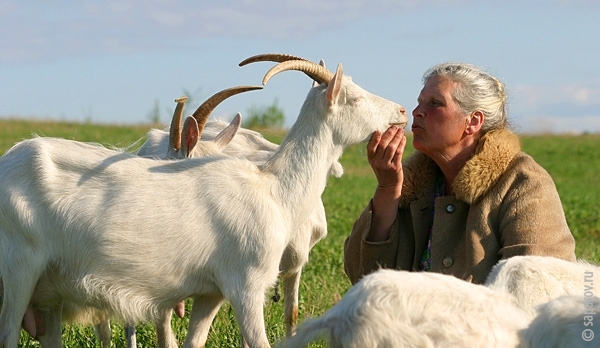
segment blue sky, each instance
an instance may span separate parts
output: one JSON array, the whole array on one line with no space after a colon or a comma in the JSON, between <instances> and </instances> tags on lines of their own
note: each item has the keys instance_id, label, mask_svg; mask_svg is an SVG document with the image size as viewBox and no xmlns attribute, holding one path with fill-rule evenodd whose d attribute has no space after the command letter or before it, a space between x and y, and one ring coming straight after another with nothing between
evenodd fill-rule
<instances>
[{"instance_id":1,"label":"blue sky","mask_svg":"<svg viewBox=\"0 0 600 348\"><path fill-rule=\"evenodd\" d=\"M517 1L387 0L284 1L264 0L175 1L134 0L130 1L30 1L4 0L0 5L0 118L29 118L129 124L150 122L149 115L158 102L162 122L168 124L176 99L186 91L191 93L190 112L205 98L222 89L239 85L260 85L262 77L272 64L262 63L238 68L239 61L254 54L272 52L294 54L316 61L323 59L332 71L339 62L343 64L345 73L366 90L399 103L411 110L415 107L423 72L435 64L446 61L465 61L482 67L506 83L509 94L509 116L514 129L521 133L553 132L558 133L600 132L600 0L521 0ZM294 122L312 82L301 72L287 72L272 79L264 89L232 97L221 104L212 115L228 121L237 112L247 115L250 108L268 106L275 102L284 110L288 127Z\"/></svg>"}]
</instances>

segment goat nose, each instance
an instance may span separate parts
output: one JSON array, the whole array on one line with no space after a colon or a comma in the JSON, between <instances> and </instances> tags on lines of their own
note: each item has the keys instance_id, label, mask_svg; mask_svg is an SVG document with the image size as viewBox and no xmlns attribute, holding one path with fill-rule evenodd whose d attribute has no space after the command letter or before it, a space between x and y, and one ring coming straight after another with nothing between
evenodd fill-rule
<instances>
[{"instance_id":1,"label":"goat nose","mask_svg":"<svg viewBox=\"0 0 600 348\"><path fill-rule=\"evenodd\" d=\"M402 115L405 115L406 113L406 109L402 106L400 106L399 110Z\"/></svg>"}]
</instances>

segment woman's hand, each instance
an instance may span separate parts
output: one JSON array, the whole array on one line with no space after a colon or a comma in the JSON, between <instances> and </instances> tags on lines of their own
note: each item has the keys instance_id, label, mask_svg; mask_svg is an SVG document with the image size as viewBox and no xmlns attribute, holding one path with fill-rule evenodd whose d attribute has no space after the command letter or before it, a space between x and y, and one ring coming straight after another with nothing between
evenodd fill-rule
<instances>
[{"instance_id":1,"label":"woman's hand","mask_svg":"<svg viewBox=\"0 0 600 348\"><path fill-rule=\"evenodd\" d=\"M406 138L404 134L404 130L392 125L383 134L378 131L374 132L367 146L367 150L368 160L376 176L378 183L378 188L389 190L397 190L398 196L401 192L403 179L402 162L402 158L406 142Z\"/></svg>"},{"instance_id":2,"label":"woman's hand","mask_svg":"<svg viewBox=\"0 0 600 348\"><path fill-rule=\"evenodd\" d=\"M401 195L403 181L402 158L406 142L404 131L396 126L392 126L383 133L377 131L373 133L367 145L367 150L368 160L376 176L378 183L372 202L373 209L372 218L371 229L366 239L371 242L386 241L389 237L389 231L396 217L399 199Z\"/></svg>"}]
</instances>

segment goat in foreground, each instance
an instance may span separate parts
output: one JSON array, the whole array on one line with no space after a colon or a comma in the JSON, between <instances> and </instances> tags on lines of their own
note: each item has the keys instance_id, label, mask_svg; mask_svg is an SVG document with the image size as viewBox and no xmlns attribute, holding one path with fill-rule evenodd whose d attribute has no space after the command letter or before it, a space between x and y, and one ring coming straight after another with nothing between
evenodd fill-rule
<instances>
[{"instance_id":1,"label":"goat in foreground","mask_svg":"<svg viewBox=\"0 0 600 348\"><path fill-rule=\"evenodd\" d=\"M278 149L264 165L258 166L247 160L227 157L164 161L144 158L91 145L60 139L36 138L18 143L0 159L0 271L4 284L4 301L0 317L0 347L16 347L18 340L20 324L38 279L45 273L51 273L53 282L44 290L48 304L55 302L44 314L48 328L60 330L62 302L67 300L84 307L91 306L105 310L128 323L154 319L185 298L194 297L191 319L201 324L189 329L184 347L203 346L213 318L224 299L231 303L243 336L251 347L269 347L264 326L263 308L265 292L276 280L283 251L296 232L295 227L307 219L324 189L332 164L337 161L346 147L366 140L376 130L383 131L391 124L406 124L406 114L401 106L368 93L344 77L340 64L335 75L316 65L328 85L311 89L297 120ZM269 72L297 67L283 62Z\"/></svg>"},{"instance_id":2,"label":"goat in foreground","mask_svg":"<svg viewBox=\"0 0 600 348\"><path fill-rule=\"evenodd\" d=\"M598 325L594 326L594 320L597 316L597 312L600 307L600 297L583 295L564 295L537 307L537 315L528 327L520 332L521 342L521 348L598 348L600 339L600 331Z\"/></svg>"},{"instance_id":3,"label":"goat in foreground","mask_svg":"<svg viewBox=\"0 0 600 348\"><path fill-rule=\"evenodd\" d=\"M527 327L529 321L525 313L513 304L509 296L497 293L481 285L472 284L451 276L436 273L412 272L382 269L364 277L348 291L342 299L320 318L307 320L298 327L296 335L276 346L280 348L295 348L304 347L315 340L323 337L331 348L394 347L419 347L423 348L444 347L465 347L498 348L517 347L519 343L518 331Z\"/></svg>"},{"instance_id":4,"label":"goat in foreground","mask_svg":"<svg viewBox=\"0 0 600 348\"><path fill-rule=\"evenodd\" d=\"M147 140L138 151L138 155L159 158L191 158L224 155L247 159L258 165L262 165L279 147L265 139L260 133L240 127L241 115L237 114L230 124L220 121L208 121L208 116L213 109L207 106L199 108L192 116L187 118L181 130L182 111L186 98L175 99L177 104L171 124L170 131L154 129L148 133ZM298 311L298 293L302 269L308 261L308 255L313 246L327 234L327 223L323 204L320 199L310 219L301 226L295 238L286 247L280 265L280 276L283 280L284 298L284 318L287 336L291 336L294 332L297 323ZM246 59L238 65L242 66L252 63L265 61L282 62L293 60L307 60L300 57L284 54L259 54ZM214 95L215 101L207 105L215 105L232 94L260 88L251 86L244 86L224 90ZM343 168L339 162L334 162L330 173L338 178L343 174ZM164 324L158 327L161 337L169 337L165 329L171 316L167 316ZM315 81L314 88L319 84ZM324 66L323 60L319 65Z\"/></svg>"},{"instance_id":5,"label":"goat in foreground","mask_svg":"<svg viewBox=\"0 0 600 348\"><path fill-rule=\"evenodd\" d=\"M331 348L384 347L473 347L554 348L590 348L598 346L598 329L594 329L594 320L600 304L600 298L593 295L593 284L591 280L585 291L578 295L563 295L536 306L534 315L527 313L515 303L513 296L503 291L496 291L485 286L472 284L451 276L433 273L420 273L383 269L366 276L353 286L342 299L320 318L306 320L298 329L296 335L278 344L278 348L301 348L320 338L325 339Z\"/></svg>"},{"instance_id":6,"label":"goat in foreground","mask_svg":"<svg viewBox=\"0 0 600 348\"><path fill-rule=\"evenodd\" d=\"M154 129L148 133L148 140L140 149L137 155L163 158L165 153L167 157L179 158L186 157L193 158L207 156L225 155L247 159L258 165L263 165L274 153L278 149L278 145L270 142L257 132L239 127L241 120L241 114L236 115L230 124L220 121L208 121L208 117L202 117L208 112L196 113L187 119L181 131L181 112L185 99L180 98L171 123L170 132ZM298 293L302 269L308 261L309 253L313 246L327 234L327 223L323 204L320 198L309 220L301 225L293 240L287 245L280 263L280 276L283 280L284 298L284 319L286 327L286 335L291 337L297 324L298 308ZM238 65L242 66L251 63L264 61L283 62L293 60L307 60L300 57L282 54L261 54L246 59ZM339 162L335 162L331 168L331 174L337 177L342 176L343 168ZM215 94L225 96L240 88L248 90L251 88L246 86L228 89ZM202 141L198 141L199 133ZM322 61L320 65L325 66Z\"/></svg>"},{"instance_id":7,"label":"goat in foreground","mask_svg":"<svg viewBox=\"0 0 600 348\"><path fill-rule=\"evenodd\" d=\"M199 117L195 115L188 117L182 129L181 125L182 115L181 111L185 102L184 98L179 97L169 131L154 129L148 133L148 141L140 148L138 155L159 158L171 157L176 158L186 157L191 158L225 155L247 159L258 165L262 165L279 147L265 139L260 133L239 127L241 122L241 116L239 112L229 124L222 121L208 121L207 117ZM289 242L283 254L280 264L280 276L283 280L284 298L284 319L286 327L286 335L290 337L295 329L298 313L298 293L301 273L304 266L308 261L309 253L313 246L327 234L327 225L324 207L320 198L310 218L299 227L294 239ZM173 337L169 326L171 317L169 312L161 325L157 325L157 334L160 338L159 346L170 346L160 342L169 337ZM343 170L339 162L335 162L332 168L332 174L339 177ZM197 139L202 128L201 141Z\"/></svg>"},{"instance_id":8,"label":"goat in foreground","mask_svg":"<svg viewBox=\"0 0 600 348\"><path fill-rule=\"evenodd\" d=\"M537 316L537 307L542 304L553 300L563 295L583 295L587 288L596 284L600 284L600 267L584 261L572 262L552 257L529 255L525 256L515 256L499 262L494 266L487 279L485 285L493 290L511 295L515 304L525 311L531 320Z\"/></svg>"}]
</instances>

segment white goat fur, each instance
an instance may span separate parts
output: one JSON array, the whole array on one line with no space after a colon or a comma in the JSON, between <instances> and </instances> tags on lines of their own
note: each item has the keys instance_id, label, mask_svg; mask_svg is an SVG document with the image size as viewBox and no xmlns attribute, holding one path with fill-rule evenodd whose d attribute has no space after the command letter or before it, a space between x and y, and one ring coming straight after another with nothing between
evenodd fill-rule
<instances>
[{"instance_id":1,"label":"white goat fur","mask_svg":"<svg viewBox=\"0 0 600 348\"><path fill-rule=\"evenodd\" d=\"M231 124L221 120L210 120L206 124L202 132L200 140L187 157L196 158L224 154L235 157L242 157L246 156L257 155L257 160L264 162L272 152L277 151L278 145L272 143L265 139L260 133L243 128L232 127L234 120ZM139 156L161 159L167 158L169 154L169 127L163 130L157 129L150 130L147 134L147 139L137 152ZM215 143L215 139L226 129L230 128L236 134L225 138L229 141ZM185 156L179 156L180 159Z\"/></svg>"},{"instance_id":2,"label":"white goat fur","mask_svg":"<svg viewBox=\"0 0 600 348\"><path fill-rule=\"evenodd\" d=\"M280 270L283 281L285 308L284 312L287 336L292 335L296 326L298 311L298 292L302 268L308 260L309 253L313 246L327 234L327 225L324 207L320 199L308 222L304 223L285 250L280 265ZM225 154L236 157L246 158L257 164L263 164L277 149L278 145L268 141L258 132L239 127L241 116L237 116L230 124L220 120L213 120L206 123L201 140L193 148L188 156L192 158L197 157L216 156ZM78 308L74 304L67 302L63 305L63 321L82 324L94 324L102 347L110 347L111 334L109 316L93 308ZM168 158L169 134L168 130L151 129L147 135L147 140L138 151L137 155L159 159ZM177 348L177 342L170 325L171 321L171 311L170 308L156 324L157 332L157 346L163 348ZM61 338L51 337L49 333L40 339L42 347L51 342L55 342ZM343 170L340 162L335 162L332 168L332 173L337 176L341 176ZM37 309L42 305L39 296L34 295L33 303ZM40 287L45 287L42 279Z\"/></svg>"},{"instance_id":3,"label":"white goat fur","mask_svg":"<svg viewBox=\"0 0 600 348\"><path fill-rule=\"evenodd\" d=\"M417 347L422 348L445 347L479 347L483 348L500 347L518 347L519 341L518 332L527 326L528 320L524 312L513 304L510 297L493 291L481 285L472 284L451 276L434 273L412 272L382 269L366 276L353 286L342 299L320 318L307 320L298 327L296 335L282 342L278 347L283 348L304 347L310 342L323 337L331 348L396 347Z\"/></svg>"},{"instance_id":4,"label":"white goat fur","mask_svg":"<svg viewBox=\"0 0 600 348\"><path fill-rule=\"evenodd\" d=\"M62 308L60 321L64 322L85 325L93 324L101 347L106 348L111 347L111 336L112 334L110 324L111 315L109 311L104 310L91 306L82 306L70 301L65 301L57 297L54 287L55 270L48 269L40 278L32 296L30 304L34 310L40 313L44 313L57 309L58 304L61 303L60 308ZM39 339L41 347L61 347L62 332L61 327L56 325L48 325L45 334L37 337ZM173 346L162 346L168 348L176 348Z\"/></svg>"},{"instance_id":5,"label":"white goat fur","mask_svg":"<svg viewBox=\"0 0 600 348\"><path fill-rule=\"evenodd\" d=\"M597 314L600 307L600 298L596 296L587 296L581 295L565 295L538 306L538 314L528 327L520 332L522 348L598 348L600 339L600 330L597 321Z\"/></svg>"},{"instance_id":6,"label":"white goat fur","mask_svg":"<svg viewBox=\"0 0 600 348\"><path fill-rule=\"evenodd\" d=\"M209 120L204 127L200 140L187 157L194 158L222 155L221 154L234 157L247 159L257 164L264 164L280 146L269 141L260 133L249 129L232 127L232 123L228 123L222 120ZM162 159L167 158L169 154L168 150L169 144L169 127L165 129L152 129L147 134L147 139L137 152L138 156ZM331 175L338 177L343 176L343 168L340 163L336 161L331 168ZM225 141L214 142L223 135L225 129L229 129L236 134L228 134L224 136Z\"/></svg>"},{"instance_id":7,"label":"white goat fur","mask_svg":"<svg viewBox=\"0 0 600 348\"><path fill-rule=\"evenodd\" d=\"M485 285L496 291L509 294L514 297L514 302L527 313L531 320L537 315L537 307L541 304L546 303L563 295L583 295L586 289L586 285L595 284L600 284L600 267L585 261L571 262L552 257L527 255L529 256L515 256L505 260L501 260L492 270L486 281ZM591 275L590 279L586 282L586 275Z\"/></svg>"},{"instance_id":8,"label":"white goat fur","mask_svg":"<svg viewBox=\"0 0 600 348\"><path fill-rule=\"evenodd\" d=\"M229 144L238 131L241 136L229 147L235 150L238 158L245 150L250 158L261 159L263 163L267 159L266 154L272 154L278 146L265 140L260 133L245 129L239 129L242 116L238 114L230 124L220 121L211 121L206 124L204 141L198 142L189 155L191 157L215 156L222 155L223 148ZM110 347L111 338L110 319L109 314L91 307L83 308L66 301L63 305L62 320L67 323L94 324L99 339L102 347ZM147 140L138 151L138 155L160 159L164 159L173 154L169 152L169 131L153 129L147 133ZM157 347L164 348L177 348L177 342L171 327L171 310L169 309L163 315L163 319L156 322L157 334ZM39 339L42 347L50 346L55 342L60 342L60 332L49 332ZM38 293L34 292L31 305L38 311L49 310L45 306L43 296ZM326 224L315 225L314 232L315 243L326 235ZM35 288L44 290L47 286L48 277L42 277ZM297 309L297 297L295 301L288 301L292 307ZM131 332L128 334L134 335L134 328L130 327ZM0 293L2 293L2 282L0 277ZM324 218L316 217L317 221L324 221ZM128 340L135 339L132 335ZM291 290L289 294L295 294ZM233 153L230 149L229 153Z\"/></svg>"},{"instance_id":9,"label":"white goat fur","mask_svg":"<svg viewBox=\"0 0 600 348\"><path fill-rule=\"evenodd\" d=\"M280 264L280 275L283 280L284 298L284 317L286 328L286 335L291 336L294 332L296 326L298 311L298 297L301 273L304 266L308 261L309 253L313 246L327 234L327 224L324 206L320 198L308 221L304 222L285 249ZM258 132L243 128L232 128L235 121L239 127L239 119L235 120L230 123L220 120L212 120L207 122L202 132L201 139L191 151L188 157L195 158L209 156L225 155L247 159L258 165L263 165L269 157L273 155L279 146L267 140ZM137 154L141 156L156 158L163 158L168 154L169 136L169 130L152 129L147 135L147 141L142 145ZM337 177L342 175L343 169L340 163L336 161L331 167L331 174ZM215 139L219 139L227 129L235 129L237 133L225 136L226 141L215 142ZM165 323L159 329L169 327L170 315L165 318L169 323ZM172 336L171 332L163 332L162 337ZM183 134L183 143L187 135Z\"/></svg>"},{"instance_id":10,"label":"white goat fur","mask_svg":"<svg viewBox=\"0 0 600 348\"><path fill-rule=\"evenodd\" d=\"M324 189L331 166L339 159L345 147L365 141L376 130L383 131L392 123L407 122L402 106L368 93L343 76L341 65L329 85L311 89L296 122L274 155L261 167L245 159L226 157L165 161L148 159L95 146L61 139L35 138L18 143L0 159L0 270L4 285L4 299L0 319L0 347L17 347L21 321L38 280L46 271L53 274L53 286L44 290L48 297L56 296L56 306L45 313L47 328L60 330L62 299L83 307L91 306L105 310L127 322L156 319L159 315L187 297L195 299L190 318L204 324L190 329L184 347L204 345L213 318L224 299L231 303L243 336L251 347L269 347L265 331L263 309L265 292L276 280L283 251L296 232L299 224L307 219Z\"/></svg>"}]
</instances>

